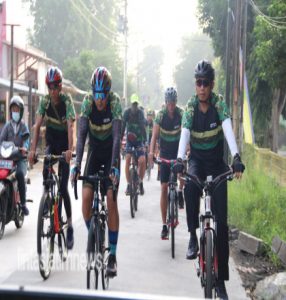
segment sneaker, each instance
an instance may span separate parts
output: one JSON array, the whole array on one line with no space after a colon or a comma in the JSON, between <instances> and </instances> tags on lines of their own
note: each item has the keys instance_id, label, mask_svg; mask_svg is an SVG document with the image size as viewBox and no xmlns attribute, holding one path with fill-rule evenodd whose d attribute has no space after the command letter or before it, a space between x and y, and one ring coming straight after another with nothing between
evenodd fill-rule
<instances>
[{"instance_id":1,"label":"sneaker","mask_svg":"<svg viewBox=\"0 0 286 300\"><path fill-rule=\"evenodd\" d=\"M224 280L218 280L216 284L216 285L215 289L217 298L224 300L228 300L228 294L227 294L225 285Z\"/></svg>"},{"instance_id":2,"label":"sneaker","mask_svg":"<svg viewBox=\"0 0 286 300\"><path fill-rule=\"evenodd\" d=\"M198 241L196 236L191 236L189 243L187 252L186 257L186 258L190 260L195 259L197 258L198 250L199 250L198 245Z\"/></svg>"},{"instance_id":3,"label":"sneaker","mask_svg":"<svg viewBox=\"0 0 286 300\"><path fill-rule=\"evenodd\" d=\"M74 242L73 229L72 225L69 225L67 229L67 249L71 250L73 248Z\"/></svg>"},{"instance_id":4,"label":"sneaker","mask_svg":"<svg viewBox=\"0 0 286 300\"><path fill-rule=\"evenodd\" d=\"M184 203L183 192L181 191L178 192L179 207L180 209L184 209Z\"/></svg>"},{"instance_id":5,"label":"sneaker","mask_svg":"<svg viewBox=\"0 0 286 300\"><path fill-rule=\"evenodd\" d=\"M21 204L21 209L24 215L24 216L28 216L29 214L29 210L26 205L27 204L23 204L22 206Z\"/></svg>"},{"instance_id":6,"label":"sneaker","mask_svg":"<svg viewBox=\"0 0 286 300\"><path fill-rule=\"evenodd\" d=\"M140 195L144 195L144 191L143 182L140 182L139 185Z\"/></svg>"},{"instance_id":7,"label":"sneaker","mask_svg":"<svg viewBox=\"0 0 286 300\"><path fill-rule=\"evenodd\" d=\"M125 193L126 195L130 195L130 185L128 182L127 187Z\"/></svg>"},{"instance_id":8,"label":"sneaker","mask_svg":"<svg viewBox=\"0 0 286 300\"><path fill-rule=\"evenodd\" d=\"M161 239L164 240L168 240L169 238L169 233L167 225L163 225L163 227L161 233Z\"/></svg>"},{"instance_id":9,"label":"sneaker","mask_svg":"<svg viewBox=\"0 0 286 300\"><path fill-rule=\"evenodd\" d=\"M113 277L117 276L117 263L116 256L112 254L110 254L108 258L107 268L106 271L106 275L109 277Z\"/></svg>"}]
</instances>

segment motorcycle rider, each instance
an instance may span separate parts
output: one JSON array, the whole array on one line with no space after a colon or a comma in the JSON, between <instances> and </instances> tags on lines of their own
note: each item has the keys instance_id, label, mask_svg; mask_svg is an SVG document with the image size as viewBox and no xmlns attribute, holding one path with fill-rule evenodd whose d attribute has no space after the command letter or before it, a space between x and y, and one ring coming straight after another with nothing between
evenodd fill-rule
<instances>
[{"instance_id":1,"label":"motorcycle rider","mask_svg":"<svg viewBox=\"0 0 286 300\"><path fill-rule=\"evenodd\" d=\"M28 127L25 123L23 119L24 107L24 103L23 99L19 96L13 96L10 101L9 109L10 113L10 119L4 126L1 132L0 141L0 145L5 141L14 142L15 146L19 148L20 151L19 156L19 160L16 161L16 177L18 184L19 192L20 196L21 208L25 216L29 215L29 211L26 205L26 191L25 178L27 171L27 153L29 146L29 139L30 135Z\"/></svg>"}]
</instances>

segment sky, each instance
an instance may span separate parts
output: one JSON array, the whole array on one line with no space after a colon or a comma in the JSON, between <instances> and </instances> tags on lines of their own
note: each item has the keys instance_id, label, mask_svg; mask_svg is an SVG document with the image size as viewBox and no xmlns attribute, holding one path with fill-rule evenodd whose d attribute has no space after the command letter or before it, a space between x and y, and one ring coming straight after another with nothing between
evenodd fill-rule
<instances>
[{"instance_id":1,"label":"sky","mask_svg":"<svg viewBox=\"0 0 286 300\"><path fill-rule=\"evenodd\" d=\"M173 80L172 76L175 66L179 61L177 51L180 47L182 37L186 35L190 35L199 31L198 22L196 16L197 0L128 0L128 25L129 29L128 40L128 67L130 71L136 69L136 65L142 58L142 49L150 44L161 46L164 52L164 64L162 68L162 82L165 87L173 85Z\"/></svg>"}]
</instances>

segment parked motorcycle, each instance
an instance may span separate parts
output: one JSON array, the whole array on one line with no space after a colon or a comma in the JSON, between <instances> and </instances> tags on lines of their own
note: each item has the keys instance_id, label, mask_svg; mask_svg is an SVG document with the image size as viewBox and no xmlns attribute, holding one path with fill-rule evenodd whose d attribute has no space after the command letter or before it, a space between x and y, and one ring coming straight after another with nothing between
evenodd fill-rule
<instances>
[{"instance_id":1,"label":"parked motorcycle","mask_svg":"<svg viewBox=\"0 0 286 300\"><path fill-rule=\"evenodd\" d=\"M3 142L0 146L0 239L2 238L4 233L5 225L12 221L14 221L17 228L21 228L23 224L24 220L24 215L20 206L20 197L18 187L18 183L16 177L16 164L17 160L21 157L21 149L15 146L14 142Z\"/></svg>"}]
</instances>

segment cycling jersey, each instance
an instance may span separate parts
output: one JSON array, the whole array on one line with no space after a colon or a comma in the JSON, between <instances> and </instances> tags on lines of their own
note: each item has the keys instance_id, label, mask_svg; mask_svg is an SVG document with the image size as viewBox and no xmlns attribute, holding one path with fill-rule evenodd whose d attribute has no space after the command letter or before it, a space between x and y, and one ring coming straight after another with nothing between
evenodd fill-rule
<instances>
[{"instance_id":1,"label":"cycling jersey","mask_svg":"<svg viewBox=\"0 0 286 300\"><path fill-rule=\"evenodd\" d=\"M127 141L135 142L142 142L146 141L145 120L144 114L142 110L137 108L137 112L133 112L131 108L129 108L125 110L123 117L123 134L125 130L125 126L127 126Z\"/></svg>"},{"instance_id":2,"label":"cycling jersey","mask_svg":"<svg viewBox=\"0 0 286 300\"><path fill-rule=\"evenodd\" d=\"M155 124L158 124L160 127L159 139L160 151L160 156L167 159L173 159L177 158L177 154L180 137L181 129L181 124L183 112L182 108L176 107L173 118L170 118L168 112L167 108L164 108L157 113L155 120Z\"/></svg>"},{"instance_id":3,"label":"cycling jersey","mask_svg":"<svg viewBox=\"0 0 286 300\"><path fill-rule=\"evenodd\" d=\"M118 120L122 120L122 110L119 97L116 93L110 92L108 96L107 105L106 109L103 111L98 111L94 102L93 97L90 93L84 98L81 109L81 117L87 118L89 122L89 146L97 149L97 152L104 152L108 149L112 149L113 142L112 131L112 121L117 119Z\"/></svg>"},{"instance_id":4,"label":"cycling jersey","mask_svg":"<svg viewBox=\"0 0 286 300\"><path fill-rule=\"evenodd\" d=\"M64 151L68 149L67 120L75 121L75 112L74 105L72 99L70 95L63 93L59 93L59 100L60 98L59 104L55 105L52 103L51 96L47 95L41 99L39 105L37 113L38 114L43 117L45 117L46 123L46 145L51 147L51 148L56 150L52 153L57 154L61 153L53 153L55 152L60 152Z\"/></svg>"},{"instance_id":5,"label":"cycling jersey","mask_svg":"<svg viewBox=\"0 0 286 300\"><path fill-rule=\"evenodd\" d=\"M192 97L188 102L182 121L182 127L190 130L191 158L198 159L202 161L215 163L223 159L223 142L224 136L222 128L222 122L230 117L226 104L222 97L212 92L210 100L210 105L206 113L199 110L199 100L197 96Z\"/></svg>"}]
</instances>

